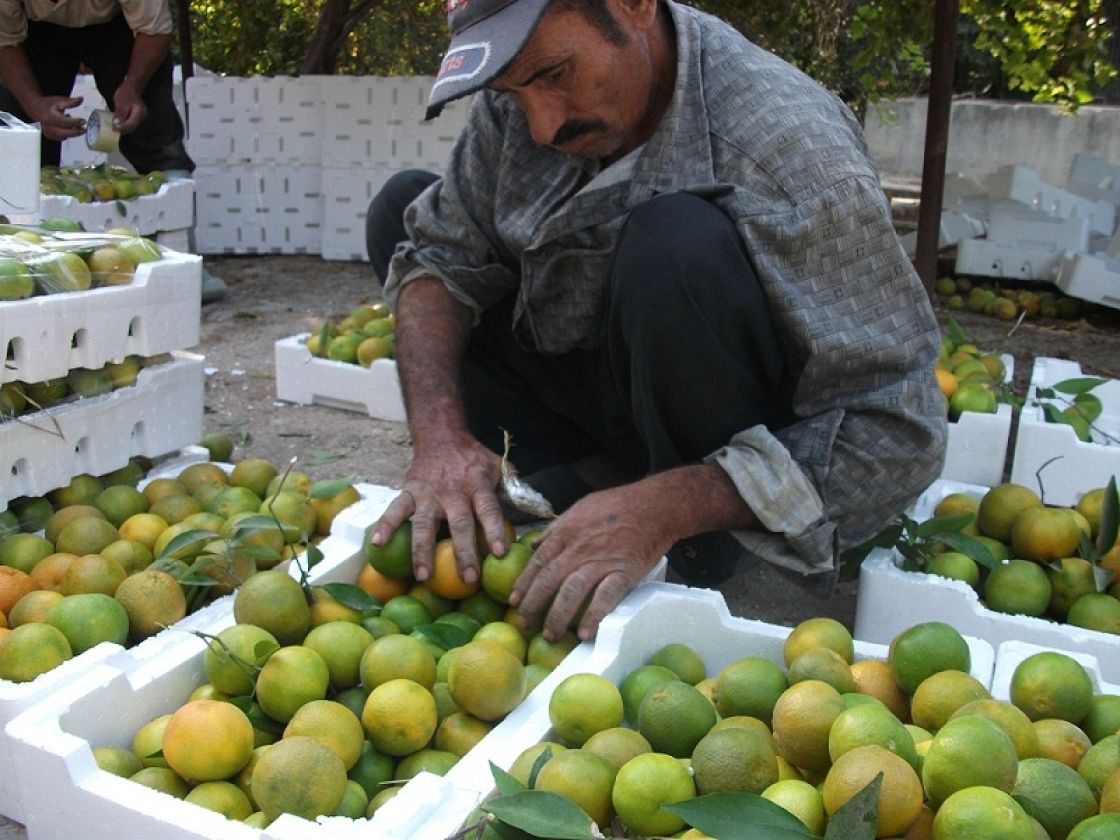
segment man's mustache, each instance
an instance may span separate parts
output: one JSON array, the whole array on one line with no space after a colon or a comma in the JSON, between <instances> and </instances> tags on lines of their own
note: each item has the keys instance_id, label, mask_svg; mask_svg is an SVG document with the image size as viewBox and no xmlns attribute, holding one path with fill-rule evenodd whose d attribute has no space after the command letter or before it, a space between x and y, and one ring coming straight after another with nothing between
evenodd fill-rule
<instances>
[{"instance_id":1,"label":"man's mustache","mask_svg":"<svg viewBox=\"0 0 1120 840\"><path fill-rule=\"evenodd\" d=\"M577 119L568 120L557 131L551 143L554 147L559 147L584 134L599 131L604 131L608 128L605 123L596 119Z\"/></svg>"}]
</instances>

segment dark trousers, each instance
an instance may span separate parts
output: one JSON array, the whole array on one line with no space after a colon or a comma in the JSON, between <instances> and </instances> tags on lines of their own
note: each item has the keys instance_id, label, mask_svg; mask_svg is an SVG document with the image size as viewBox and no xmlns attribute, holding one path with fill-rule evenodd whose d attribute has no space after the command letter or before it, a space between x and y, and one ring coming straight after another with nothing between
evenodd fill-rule
<instances>
[{"instance_id":1,"label":"dark trousers","mask_svg":"<svg viewBox=\"0 0 1120 840\"><path fill-rule=\"evenodd\" d=\"M69 96L80 68L84 65L92 72L98 89L111 111L115 91L127 72L133 46L133 34L122 14L108 22L80 28L64 27L40 21L28 21L28 38L22 45L43 95ZM169 55L153 75L142 93L148 112L147 118L135 131L120 138L120 152L138 172L145 173L154 170L193 170L194 166L183 145L184 128L172 98L172 62ZM45 165L57 165L60 161L61 143L43 137L40 162ZM13 95L0 87L0 110L6 110L25 120L27 116Z\"/></svg>"},{"instance_id":2,"label":"dark trousers","mask_svg":"<svg viewBox=\"0 0 1120 840\"><path fill-rule=\"evenodd\" d=\"M599 347L552 356L521 346L511 331L512 298L487 311L472 334L462 374L463 393L473 433L490 448L501 453L503 428L513 436L512 461L524 475L606 451L644 474L696 462L728 442L735 433L760 423L776 429L792 421L792 385L770 316L768 301L733 222L716 206L695 195L678 193L659 196L633 210L623 229L605 284L607 293ZM394 176L371 205L367 228L370 257L378 277L384 278L394 245L404 237L400 213L435 176L409 172Z\"/></svg>"}]
</instances>

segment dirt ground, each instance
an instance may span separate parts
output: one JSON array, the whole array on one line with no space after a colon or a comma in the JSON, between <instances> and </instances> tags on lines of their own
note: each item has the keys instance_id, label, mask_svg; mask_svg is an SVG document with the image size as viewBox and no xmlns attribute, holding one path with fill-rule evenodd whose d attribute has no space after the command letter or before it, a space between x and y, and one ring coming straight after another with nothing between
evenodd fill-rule
<instances>
[{"instance_id":1,"label":"dirt ground","mask_svg":"<svg viewBox=\"0 0 1120 840\"><path fill-rule=\"evenodd\" d=\"M275 397L273 347L276 340L313 329L322 318L341 316L360 302L379 299L379 289L365 263L328 262L313 256L207 257L208 269L225 280L232 290L226 300L203 306L200 352L207 357L206 431L227 431L239 442L234 457L260 456L279 464L297 456L300 467L317 479L355 474L358 480L391 486L400 485L411 455L406 426L336 409L277 402ZM938 317L944 327L953 316L969 337L984 348L1012 354L1015 358L1015 384L1020 393L1025 392L1034 356L1052 356L1079 360L1085 372L1120 378L1120 311L1088 306L1078 321L1027 320L1018 325L965 311L950 312L938 303ZM732 614L789 625L815 615L830 615L853 627L858 584L843 584L829 599L818 598L774 570L755 568L721 587Z\"/></svg>"}]
</instances>

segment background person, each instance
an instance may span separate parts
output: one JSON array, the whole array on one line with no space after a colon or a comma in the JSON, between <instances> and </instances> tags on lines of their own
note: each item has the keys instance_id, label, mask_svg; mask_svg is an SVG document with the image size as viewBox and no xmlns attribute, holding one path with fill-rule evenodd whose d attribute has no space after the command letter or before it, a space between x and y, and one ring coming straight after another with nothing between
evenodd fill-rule
<instances>
[{"instance_id":1,"label":"background person","mask_svg":"<svg viewBox=\"0 0 1120 840\"><path fill-rule=\"evenodd\" d=\"M526 622L544 620L545 634L557 637L583 609L578 631L584 638L666 552L674 572L687 581L714 586L731 574L743 552L832 586L839 552L872 536L938 475L944 456L946 416L933 371L940 339L927 296L900 244L856 119L834 95L717 19L681 4L651 0L468 0L449 5L450 46L432 90L429 117L451 100L479 90L443 178L404 173L370 205L371 257L397 314L397 355L415 454L401 492L378 522L370 539L382 544L402 521L411 520L416 577L427 578L437 528L446 520L465 580L477 577L476 527L498 555L505 549L497 487L503 429L513 434L512 462L529 478L564 471L583 486L563 515L548 525L512 596ZM403 238L386 268L377 264L393 242Z\"/></svg>"}]
</instances>

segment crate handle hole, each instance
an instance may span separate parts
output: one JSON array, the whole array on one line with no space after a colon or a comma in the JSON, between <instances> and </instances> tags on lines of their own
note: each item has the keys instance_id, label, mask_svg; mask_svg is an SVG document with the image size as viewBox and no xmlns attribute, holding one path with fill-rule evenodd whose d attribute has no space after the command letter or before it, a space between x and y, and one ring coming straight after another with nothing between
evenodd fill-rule
<instances>
[{"instance_id":1,"label":"crate handle hole","mask_svg":"<svg viewBox=\"0 0 1120 840\"><path fill-rule=\"evenodd\" d=\"M142 320L138 315L129 322L127 335L130 337L135 337L140 333L140 329L142 325Z\"/></svg>"},{"instance_id":2,"label":"crate handle hole","mask_svg":"<svg viewBox=\"0 0 1120 840\"><path fill-rule=\"evenodd\" d=\"M82 328L75 331L71 339L71 348L78 349L84 348L88 339L88 333L86 329Z\"/></svg>"},{"instance_id":3,"label":"crate handle hole","mask_svg":"<svg viewBox=\"0 0 1120 840\"><path fill-rule=\"evenodd\" d=\"M5 357L7 362L14 362L23 355L23 340L17 337L9 340L6 346Z\"/></svg>"}]
</instances>

